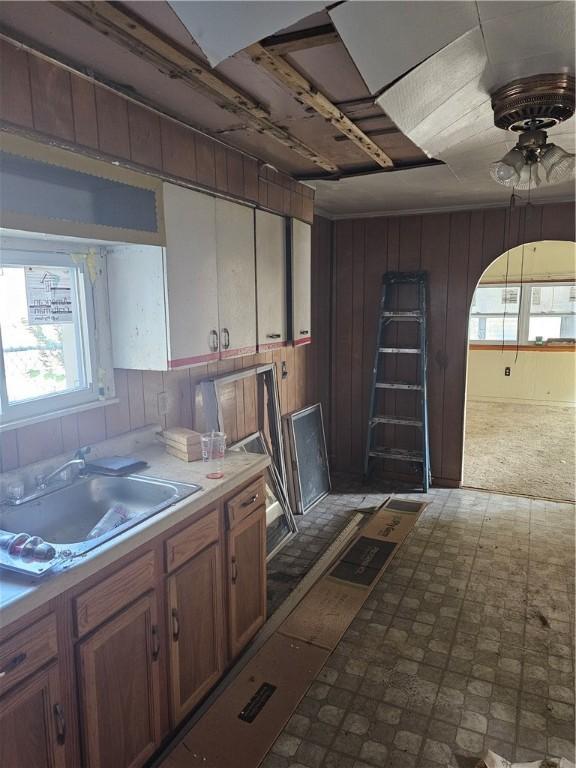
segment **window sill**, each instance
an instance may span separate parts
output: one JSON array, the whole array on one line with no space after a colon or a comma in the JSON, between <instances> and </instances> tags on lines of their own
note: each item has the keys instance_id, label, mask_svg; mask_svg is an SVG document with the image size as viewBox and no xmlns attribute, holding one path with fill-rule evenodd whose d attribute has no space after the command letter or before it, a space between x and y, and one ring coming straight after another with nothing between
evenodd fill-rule
<instances>
[{"instance_id":1,"label":"window sill","mask_svg":"<svg viewBox=\"0 0 576 768\"><path fill-rule=\"evenodd\" d=\"M525 351L572 352L576 351L576 345L570 343L562 344L537 344L533 343L525 344L521 344L517 347L516 342L501 344L503 343L487 343L469 342L469 349L475 351L481 350L486 351L502 351L502 349L515 352L518 347L518 351Z\"/></svg>"},{"instance_id":2,"label":"window sill","mask_svg":"<svg viewBox=\"0 0 576 768\"><path fill-rule=\"evenodd\" d=\"M120 402L119 398L114 397L106 399L99 399L86 403L52 411L48 413L42 414L8 422L0 422L0 433L14 430L22 427L55 419L72 414L116 404Z\"/></svg>"}]
</instances>

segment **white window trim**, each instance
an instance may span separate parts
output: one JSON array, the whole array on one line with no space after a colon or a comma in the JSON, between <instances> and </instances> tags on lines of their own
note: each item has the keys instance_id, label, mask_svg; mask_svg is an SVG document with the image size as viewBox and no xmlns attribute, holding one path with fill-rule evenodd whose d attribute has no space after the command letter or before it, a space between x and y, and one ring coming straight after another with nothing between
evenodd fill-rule
<instances>
[{"instance_id":1,"label":"white window trim","mask_svg":"<svg viewBox=\"0 0 576 768\"><path fill-rule=\"evenodd\" d=\"M81 390L50 395L8 406L3 367L3 355L0 353L0 387L4 409L0 416L0 432L9 429L102 405L115 399L107 285L105 248L80 239L68 242L37 238L3 237L1 263L5 265L34 264L50 266L69 266L78 268L83 277L86 297L85 306L85 331L83 341L91 380L89 386Z\"/></svg>"},{"instance_id":2,"label":"white window trim","mask_svg":"<svg viewBox=\"0 0 576 768\"><path fill-rule=\"evenodd\" d=\"M576 285L576 280L541 281L532 281L509 283L480 283L477 287L485 287L520 288L517 334L516 340L478 340L469 339L468 344L476 346L492 346L496 344L500 346L516 347L517 345L538 347L550 345L547 341L539 343L534 340L529 340L529 332L531 293L532 288L537 288L561 286L572 286ZM478 313L471 310L469 316L469 322L472 317L501 317L501 314L493 313ZM567 313L540 313L540 317L563 316ZM506 313L507 318L515 316L511 313Z\"/></svg>"}]
</instances>

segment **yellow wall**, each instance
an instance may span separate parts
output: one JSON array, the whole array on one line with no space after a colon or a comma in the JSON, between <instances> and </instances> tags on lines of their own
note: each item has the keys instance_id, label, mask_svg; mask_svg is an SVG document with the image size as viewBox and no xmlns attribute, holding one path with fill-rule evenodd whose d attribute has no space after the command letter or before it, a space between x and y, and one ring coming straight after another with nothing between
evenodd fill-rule
<instances>
[{"instance_id":1,"label":"yellow wall","mask_svg":"<svg viewBox=\"0 0 576 768\"><path fill-rule=\"evenodd\" d=\"M572 351L557 351L544 347L531 350L520 350L516 360L516 349L470 349L468 361L467 398L475 400L540 404L558 404L566 406L576 406L576 353ZM523 281L574 280L576 275L576 243L544 241L524 245ZM479 283L501 282L505 280L507 264L506 253L489 266ZM508 282L520 281L522 250L521 246L510 251L508 263ZM511 376L505 377L504 372L507 365L511 370Z\"/></svg>"}]
</instances>

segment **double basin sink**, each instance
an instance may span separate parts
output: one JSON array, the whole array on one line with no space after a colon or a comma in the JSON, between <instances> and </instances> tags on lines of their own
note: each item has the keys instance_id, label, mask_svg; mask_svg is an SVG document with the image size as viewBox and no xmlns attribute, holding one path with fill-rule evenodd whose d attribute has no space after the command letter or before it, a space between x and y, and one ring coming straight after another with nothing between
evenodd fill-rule
<instances>
[{"instance_id":1,"label":"double basin sink","mask_svg":"<svg viewBox=\"0 0 576 768\"><path fill-rule=\"evenodd\" d=\"M13 505L0 505L0 535L24 533L39 537L54 548L54 557L44 561L14 556L5 549L0 549L0 565L6 569L38 577L59 566L68 568L91 550L201 489L199 485L173 482L140 475L117 477L90 475L78 479L69 485L51 490L36 498Z\"/></svg>"}]
</instances>

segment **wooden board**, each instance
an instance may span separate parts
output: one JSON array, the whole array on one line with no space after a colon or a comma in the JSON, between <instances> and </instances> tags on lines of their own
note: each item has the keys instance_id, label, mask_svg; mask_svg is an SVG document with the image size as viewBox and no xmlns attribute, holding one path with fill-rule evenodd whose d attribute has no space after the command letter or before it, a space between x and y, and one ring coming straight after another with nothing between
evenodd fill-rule
<instances>
[{"instance_id":1,"label":"wooden board","mask_svg":"<svg viewBox=\"0 0 576 768\"><path fill-rule=\"evenodd\" d=\"M259 765L303 696L308 686L327 660L329 651L277 634L272 636L215 703L191 730L163 764L167 768L254 768Z\"/></svg>"}]
</instances>

